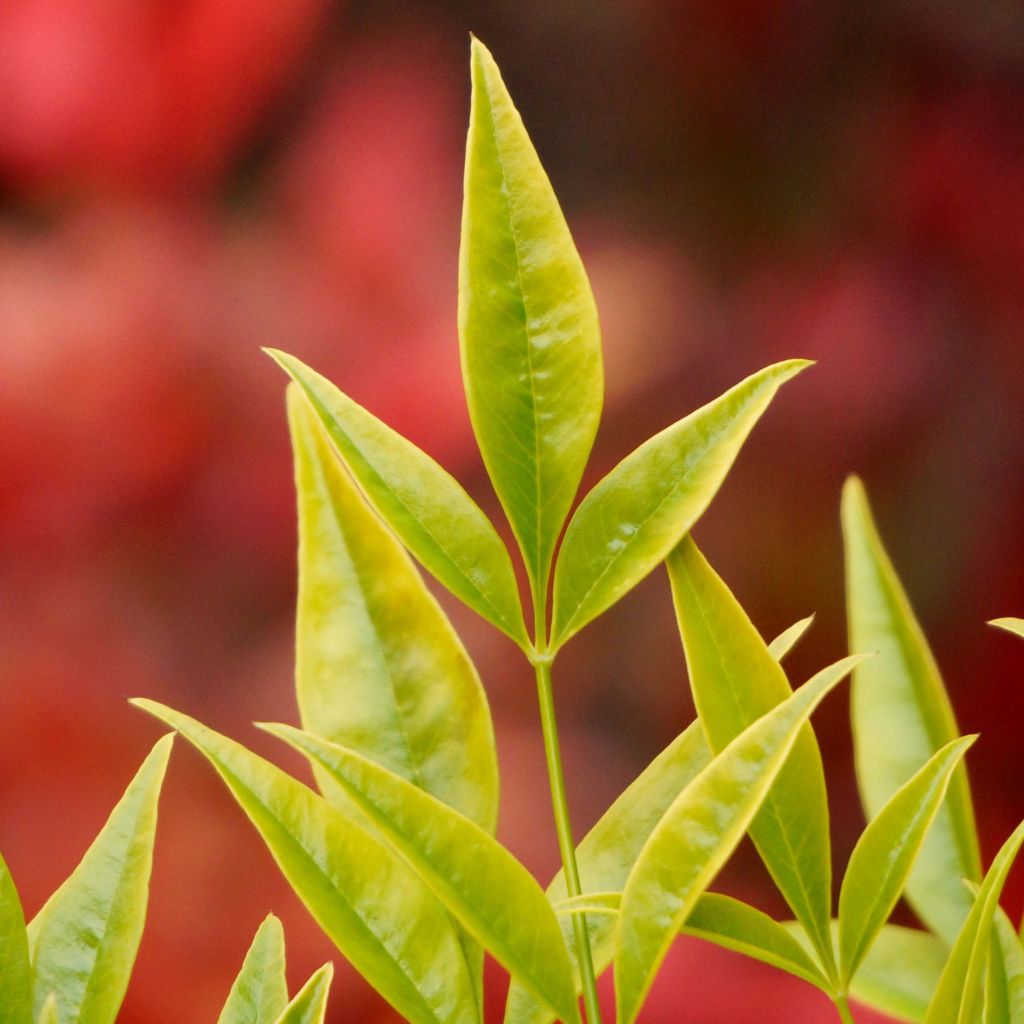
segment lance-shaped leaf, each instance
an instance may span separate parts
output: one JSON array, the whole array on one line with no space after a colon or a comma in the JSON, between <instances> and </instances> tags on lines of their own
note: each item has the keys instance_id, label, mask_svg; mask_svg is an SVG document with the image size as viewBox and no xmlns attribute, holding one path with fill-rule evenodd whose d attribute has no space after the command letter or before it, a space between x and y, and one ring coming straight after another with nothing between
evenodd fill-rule
<instances>
[{"instance_id":1,"label":"lance-shaped leaf","mask_svg":"<svg viewBox=\"0 0 1024 1024\"><path fill-rule=\"evenodd\" d=\"M694 700L712 750L718 752L753 722L793 693L785 674L734 596L704 558L691 537L685 537L666 560L676 613L683 642ZM792 753L751 826L751 835L765 864L798 919L805 925L827 972L832 972L833 956L830 935L831 869L828 806L821 756L809 724L799 734Z\"/></svg>"},{"instance_id":2,"label":"lance-shaped leaf","mask_svg":"<svg viewBox=\"0 0 1024 1024\"><path fill-rule=\"evenodd\" d=\"M43 1003L37 1019L37 1024L58 1024L57 1005L57 999L56 994L51 992L47 997Z\"/></svg>"},{"instance_id":3,"label":"lance-shaped leaf","mask_svg":"<svg viewBox=\"0 0 1024 1024\"><path fill-rule=\"evenodd\" d=\"M851 697L857 780L868 819L875 817L892 795L939 749L960 734L938 668L874 524L862 483L852 477L844 487L842 507L850 649L878 651L878 655L854 672ZM906 885L906 898L921 919L949 943L954 942L972 901L961 879L978 880L982 871L966 770L962 763L954 772L945 798Z\"/></svg>"},{"instance_id":4,"label":"lance-shaped leaf","mask_svg":"<svg viewBox=\"0 0 1024 1024\"><path fill-rule=\"evenodd\" d=\"M906 783L899 789L866 828L852 852L843 882L839 902L839 944L840 978L844 986L855 973L862 959L895 905L945 794L952 774L976 735L953 741L942 748Z\"/></svg>"},{"instance_id":5,"label":"lance-shaped leaf","mask_svg":"<svg viewBox=\"0 0 1024 1024\"><path fill-rule=\"evenodd\" d=\"M501 845L478 826L406 780L354 752L286 725L261 725L325 768L413 865L459 922L507 969L566 1022L579 1021L571 968L557 919L542 890L525 868Z\"/></svg>"},{"instance_id":6,"label":"lance-shaped leaf","mask_svg":"<svg viewBox=\"0 0 1024 1024\"><path fill-rule=\"evenodd\" d=\"M994 859L952 948L925 1017L925 1024L974 1024L980 1018L986 965L993 922L998 908L998 901L1010 869L1024 838L1024 822L1007 839Z\"/></svg>"},{"instance_id":7,"label":"lance-shaped leaf","mask_svg":"<svg viewBox=\"0 0 1024 1024\"><path fill-rule=\"evenodd\" d=\"M791 360L769 366L736 385L725 394L652 437L623 460L591 490L574 514L566 532L555 570L553 646L558 647L627 592L660 563L687 532L711 502L747 436L781 385L810 364L805 360Z\"/></svg>"},{"instance_id":8,"label":"lance-shaped leaf","mask_svg":"<svg viewBox=\"0 0 1024 1024\"><path fill-rule=\"evenodd\" d=\"M426 454L348 397L330 382L293 357L275 350L266 351L299 384L349 471L372 506L412 554L445 587L526 649L528 644L514 572L509 554L489 520L456 480Z\"/></svg>"},{"instance_id":9,"label":"lance-shaped leaf","mask_svg":"<svg viewBox=\"0 0 1024 1024\"><path fill-rule=\"evenodd\" d=\"M1024 619L1013 617L1004 617L994 620L990 620L989 624L1015 635L1024 638Z\"/></svg>"},{"instance_id":10,"label":"lance-shaped leaf","mask_svg":"<svg viewBox=\"0 0 1024 1024\"><path fill-rule=\"evenodd\" d=\"M793 624L772 640L768 645L768 650L775 659L780 662L784 659L813 623L815 616L813 614Z\"/></svg>"},{"instance_id":11,"label":"lance-shaped leaf","mask_svg":"<svg viewBox=\"0 0 1024 1024\"><path fill-rule=\"evenodd\" d=\"M300 990L273 1024L323 1024L331 981L333 977L333 964L327 963L317 970Z\"/></svg>"},{"instance_id":12,"label":"lance-shaped leaf","mask_svg":"<svg viewBox=\"0 0 1024 1024\"><path fill-rule=\"evenodd\" d=\"M580 843L576 852L579 875L583 892L621 891L640 851L655 826L676 797L711 760L701 724L694 722L659 754L614 802ZM505 1016L506 1024L549 1024L555 1016L523 986L514 980L509 990ZM593 963L596 974L610 966L614 951L614 918L606 915L586 918ZM571 917L564 917L561 922L563 937L572 961L577 992L582 991ZM567 890L563 872L559 871L547 889L548 899L557 906L567 898Z\"/></svg>"},{"instance_id":13,"label":"lance-shaped leaf","mask_svg":"<svg viewBox=\"0 0 1024 1024\"><path fill-rule=\"evenodd\" d=\"M634 1024L663 958L702 894L736 847L772 785L810 714L856 661L849 658L841 671L825 670L734 739L678 796L649 837L626 882L616 931L615 978L618 1024Z\"/></svg>"},{"instance_id":14,"label":"lance-shaped leaf","mask_svg":"<svg viewBox=\"0 0 1024 1024\"><path fill-rule=\"evenodd\" d=\"M28 942L22 907L14 881L4 860L0 856L0 1008L4 1009L0 1018L11 1024L30 1024L33 1019L31 995L31 972Z\"/></svg>"},{"instance_id":15,"label":"lance-shaped leaf","mask_svg":"<svg viewBox=\"0 0 1024 1024\"><path fill-rule=\"evenodd\" d=\"M497 816L498 774L492 725L484 691L466 651L403 548L364 501L341 464L309 404L292 383L288 396L299 508L299 576L296 689L304 727L315 734L363 753L449 804L493 834ZM326 773L317 767L317 779L328 798L332 793Z\"/></svg>"},{"instance_id":16,"label":"lance-shaped leaf","mask_svg":"<svg viewBox=\"0 0 1024 1024\"><path fill-rule=\"evenodd\" d=\"M60 1021L113 1024L127 988L145 922L157 817L157 803L173 739L171 734L157 742L75 870L47 901L28 927L33 973L34 1014L41 1015L47 995L56 994L56 1014Z\"/></svg>"},{"instance_id":17,"label":"lance-shaped leaf","mask_svg":"<svg viewBox=\"0 0 1024 1024\"><path fill-rule=\"evenodd\" d=\"M218 1024L273 1024L288 1005L288 997L285 970L285 950L283 930L279 919L271 913L261 924L248 951L218 1020Z\"/></svg>"},{"instance_id":18,"label":"lance-shaped leaf","mask_svg":"<svg viewBox=\"0 0 1024 1024\"><path fill-rule=\"evenodd\" d=\"M251 751L185 715L149 700L135 699L133 703L175 728L210 761L263 839L286 879L326 934L372 986L412 1024L478 1024L480 1011L454 924L449 914L406 861L382 840L302 784Z\"/></svg>"},{"instance_id":19,"label":"lance-shaped leaf","mask_svg":"<svg viewBox=\"0 0 1024 1024\"><path fill-rule=\"evenodd\" d=\"M554 547L576 492L598 426L603 398L603 377L598 318L587 277L552 188L489 51L474 38L471 57L472 97L466 156L459 276L459 330L463 375L470 415L486 468L508 516L535 586L545 587Z\"/></svg>"},{"instance_id":20,"label":"lance-shaped leaf","mask_svg":"<svg viewBox=\"0 0 1024 1024\"><path fill-rule=\"evenodd\" d=\"M996 972L1007 1024L1024 1024L1024 947L1007 915L1001 908L997 908L993 925L992 948L989 959L990 975ZM989 1001L986 995L986 1009Z\"/></svg>"}]
</instances>

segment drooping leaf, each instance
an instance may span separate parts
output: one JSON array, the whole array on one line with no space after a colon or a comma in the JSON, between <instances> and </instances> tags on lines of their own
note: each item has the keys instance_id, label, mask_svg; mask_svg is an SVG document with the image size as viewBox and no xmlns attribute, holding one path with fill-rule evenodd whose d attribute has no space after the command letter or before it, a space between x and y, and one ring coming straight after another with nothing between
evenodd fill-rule
<instances>
[{"instance_id":1,"label":"drooping leaf","mask_svg":"<svg viewBox=\"0 0 1024 1024\"><path fill-rule=\"evenodd\" d=\"M532 581L544 588L555 544L576 492L597 429L603 398L603 373L597 312L588 281L555 195L489 51L475 38L472 45L472 100L466 158L459 277L459 329L463 376L472 423L487 470L518 539Z\"/></svg>"},{"instance_id":2,"label":"drooping leaf","mask_svg":"<svg viewBox=\"0 0 1024 1024\"><path fill-rule=\"evenodd\" d=\"M37 1024L58 1024L57 1005L57 998L55 993L51 992L46 998L44 1002L37 1018Z\"/></svg>"},{"instance_id":3,"label":"drooping leaf","mask_svg":"<svg viewBox=\"0 0 1024 1024\"><path fill-rule=\"evenodd\" d=\"M478 1024L480 1012L453 920L419 876L390 846L305 786L239 744L180 713L152 701L137 699L132 702L176 729L209 760L262 837L280 869L318 924L365 979L412 1024Z\"/></svg>"},{"instance_id":4,"label":"drooping leaf","mask_svg":"<svg viewBox=\"0 0 1024 1024\"><path fill-rule=\"evenodd\" d=\"M985 968L992 926L1003 885L1024 838L1023 822L1007 840L994 859L951 950L925 1017L925 1024L974 1024L981 1015Z\"/></svg>"},{"instance_id":5,"label":"drooping leaf","mask_svg":"<svg viewBox=\"0 0 1024 1024\"><path fill-rule=\"evenodd\" d=\"M512 974L569 1024L579 1019L571 968L559 926L553 911L536 881L508 851L472 822L397 775L354 752L283 724L261 726L321 765L342 786L387 837L404 854L460 923Z\"/></svg>"},{"instance_id":6,"label":"drooping leaf","mask_svg":"<svg viewBox=\"0 0 1024 1024\"><path fill-rule=\"evenodd\" d=\"M695 704L713 752L721 750L754 721L792 694L786 675L733 595L688 536L669 555L667 566ZM793 751L751 825L751 835L765 864L798 919L805 925L827 972L833 970L833 955L829 930L831 891L831 865L828 807L821 756L809 724L799 732Z\"/></svg>"},{"instance_id":7,"label":"drooping leaf","mask_svg":"<svg viewBox=\"0 0 1024 1024\"><path fill-rule=\"evenodd\" d=\"M28 927L33 973L34 1014L41 1015L47 995L56 994L56 1015L61 1023L114 1024L129 981L145 922L157 816L157 803L174 737L170 734L157 742L75 870L47 901Z\"/></svg>"},{"instance_id":8,"label":"drooping leaf","mask_svg":"<svg viewBox=\"0 0 1024 1024\"><path fill-rule=\"evenodd\" d=\"M412 554L444 586L525 649L529 647L511 559L493 526L457 481L425 453L349 398L330 382L290 355L274 350L266 350L303 390L354 480L374 508Z\"/></svg>"},{"instance_id":9,"label":"drooping leaf","mask_svg":"<svg viewBox=\"0 0 1024 1024\"><path fill-rule=\"evenodd\" d=\"M768 644L768 650L775 659L780 662L784 659L813 623L816 615L812 614L790 626Z\"/></svg>"},{"instance_id":10,"label":"drooping leaf","mask_svg":"<svg viewBox=\"0 0 1024 1024\"><path fill-rule=\"evenodd\" d=\"M285 970L285 951L283 930L277 917L271 913L262 923L256 933L218 1019L218 1024L274 1024L287 1005L288 997Z\"/></svg>"},{"instance_id":11,"label":"drooping leaf","mask_svg":"<svg viewBox=\"0 0 1024 1024\"><path fill-rule=\"evenodd\" d=\"M627 879L616 929L615 981L618 1024L633 1024L665 955L702 894L737 845L776 778L809 715L858 659L848 659L839 669L824 670L782 703L741 733L714 758L679 795L652 832Z\"/></svg>"},{"instance_id":12,"label":"drooping leaf","mask_svg":"<svg viewBox=\"0 0 1024 1024\"><path fill-rule=\"evenodd\" d=\"M652 830L676 797L711 759L701 725L695 721L658 755L615 801L580 843L576 852L579 875L583 892L621 891L636 859ZM523 986L513 981L509 990L505 1018L506 1024L550 1024L555 1016ZM614 917L603 915L586 918L594 970L599 974L611 964L614 948ZM582 990L571 918L565 917L561 922L563 937L572 961L577 992ZM557 905L567 897L564 875L560 870L547 889L548 900Z\"/></svg>"},{"instance_id":13,"label":"drooping leaf","mask_svg":"<svg viewBox=\"0 0 1024 1024\"><path fill-rule=\"evenodd\" d=\"M323 432L321 423L293 383L288 398L299 507L299 577L296 687L303 724L310 732L364 753L449 804L493 834L497 816L498 778L493 731L486 698L474 667L446 617L400 544L361 498ZM316 778L329 799L333 785L319 767Z\"/></svg>"},{"instance_id":14,"label":"drooping leaf","mask_svg":"<svg viewBox=\"0 0 1024 1024\"><path fill-rule=\"evenodd\" d=\"M855 672L851 691L852 717L858 785L868 819L875 817L891 796L940 748L957 737L959 732L938 668L874 524L862 483L851 477L843 491L842 516L846 556L848 618L851 650L877 650L878 655ZM952 944L972 904L961 879L980 879L980 858L966 771L962 763L954 772L946 796L906 885L906 898L924 923Z\"/></svg>"},{"instance_id":15,"label":"drooping leaf","mask_svg":"<svg viewBox=\"0 0 1024 1024\"><path fill-rule=\"evenodd\" d=\"M32 1024L31 970L28 941L21 902L11 874L4 860L0 856L0 1011L0 1018L10 1024Z\"/></svg>"},{"instance_id":16,"label":"drooping leaf","mask_svg":"<svg viewBox=\"0 0 1024 1024\"><path fill-rule=\"evenodd\" d=\"M853 850L842 885L839 903L839 953L841 982L845 984L855 973L863 957L897 902L929 828L945 795L952 773L977 736L970 736L951 742L942 748L906 783L899 789L866 828Z\"/></svg>"},{"instance_id":17,"label":"drooping leaf","mask_svg":"<svg viewBox=\"0 0 1024 1024\"><path fill-rule=\"evenodd\" d=\"M706 405L651 438L623 460L590 491L570 520L555 569L552 647L557 648L626 593L661 562L706 509L726 475L747 436L781 385L810 364L805 360L791 360L766 367Z\"/></svg>"},{"instance_id":18,"label":"drooping leaf","mask_svg":"<svg viewBox=\"0 0 1024 1024\"><path fill-rule=\"evenodd\" d=\"M1013 617L1004 617L994 620L990 620L989 624L1018 636L1024 638L1024 619Z\"/></svg>"},{"instance_id":19,"label":"drooping leaf","mask_svg":"<svg viewBox=\"0 0 1024 1024\"><path fill-rule=\"evenodd\" d=\"M332 963L326 963L314 973L276 1020L274 1024L323 1024L329 991L334 969Z\"/></svg>"}]
</instances>

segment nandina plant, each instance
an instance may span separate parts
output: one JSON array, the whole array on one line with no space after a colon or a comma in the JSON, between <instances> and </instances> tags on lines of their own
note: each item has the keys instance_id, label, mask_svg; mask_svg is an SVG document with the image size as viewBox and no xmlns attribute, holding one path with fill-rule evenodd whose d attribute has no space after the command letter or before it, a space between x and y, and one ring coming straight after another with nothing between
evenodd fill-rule
<instances>
[{"instance_id":1,"label":"nandina plant","mask_svg":"<svg viewBox=\"0 0 1024 1024\"><path fill-rule=\"evenodd\" d=\"M773 965L826 992L842 1021L853 1021L852 999L902 1019L930 1024L1024 1022L1024 946L998 901L1024 833L1019 826L983 875L964 759L974 737L961 738L936 665L876 530L862 485L852 478L842 498L851 653L793 691L781 662L810 619L767 644L689 535L779 387L809 365L797 359L768 366L640 445L575 505L599 419L603 384L598 321L587 278L553 193L489 52L474 41L460 274L459 335L469 412L485 465L512 529L530 600L525 615L512 557L485 514L442 467L293 356L271 353L287 374L300 529L296 683L302 727L263 725L310 760L319 792L190 717L146 699L134 702L177 730L208 759L259 832L292 887L340 952L412 1024L477 1024L482 1020L484 952L490 953L511 975L505 1024L601 1024L596 976L613 969L616 1020L634 1024L674 937L683 931ZM555 677L570 639L660 565L666 565L698 717L644 770L578 844L570 825L555 714ZM113 1024L141 930L158 788L170 742L161 740L130 790L147 812L121 827L117 810L96 844L120 835L118 852L91 855L26 930L11 879L0 871L0 1021ZM468 655L412 559L514 642L534 669L562 871L544 889L495 837L499 773L487 697ZM869 822L852 853L834 906L826 780L809 716L851 672L857 777ZM223 1024L323 1022L331 968L324 966L288 1003L280 926L270 917L259 930L219 1021ZM708 887L747 832L793 916L785 922ZM891 925L888 918L904 896L923 929ZM96 918L90 886L118 908ZM131 888L117 891L123 867L130 867ZM1024 620L996 622L1024 636Z\"/></svg>"}]
</instances>

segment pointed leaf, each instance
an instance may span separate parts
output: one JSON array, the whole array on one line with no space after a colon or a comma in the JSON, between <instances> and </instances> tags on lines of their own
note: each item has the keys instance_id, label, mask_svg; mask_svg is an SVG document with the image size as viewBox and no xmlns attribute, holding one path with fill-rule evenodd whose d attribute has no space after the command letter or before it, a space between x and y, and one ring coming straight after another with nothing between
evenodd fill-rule
<instances>
[{"instance_id":1,"label":"pointed leaf","mask_svg":"<svg viewBox=\"0 0 1024 1024\"><path fill-rule=\"evenodd\" d=\"M299 585L297 639L297 692L304 728L367 755L452 806L493 834L497 815L498 779L493 730L487 701L473 665L448 620L402 547L362 499L329 443L315 415L294 384L289 387L288 401L299 505ZM332 796L326 772L316 769L324 795Z\"/></svg>"},{"instance_id":2,"label":"pointed leaf","mask_svg":"<svg viewBox=\"0 0 1024 1024\"><path fill-rule=\"evenodd\" d=\"M471 419L484 462L518 540L532 580L544 588L556 542L576 492L597 429L603 398L603 373L597 312L586 274L549 181L488 50L475 38L472 45L472 99L466 157L459 281L459 330L464 382Z\"/></svg>"},{"instance_id":3,"label":"pointed leaf","mask_svg":"<svg viewBox=\"0 0 1024 1024\"><path fill-rule=\"evenodd\" d=\"M989 624L1018 636L1024 638L1024 619L1013 617L1004 617L994 620L990 620Z\"/></svg>"},{"instance_id":4,"label":"pointed leaf","mask_svg":"<svg viewBox=\"0 0 1024 1024\"><path fill-rule=\"evenodd\" d=\"M949 955L925 1018L926 1024L974 1024L981 1012L984 972L993 922L1003 885L1024 838L1023 822L1007 840L994 859Z\"/></svg>"},{"instance_id":5,"label":"pointed leaf","mask_svg":"<svg viewBox=\"0 0 1024 1024\"><path fill-rule=\"evenodd\" d=\"M459 922L511 973L515 975L566 1022L579 1021L570 965L556 917L538 884L514 857L477 825L395 774L352 751L285 725L261 726L321 765L409 860Z\"/></svg>"},{"instance_id":6,"label":"pointed leaf","mask_svg":"<svg viewBox=\"0 0 1024 1024\"><path fill-rule=\"evenodd\" d=\"M8 1024L30 1024L33 1019L31 995L31 972L28 941L22 907L14 881L4 860L0 856L0 1005L3 1009L2 1019Z\"/></svg>"},{"instance_id":7,"label":"pointed leaf","mask_svg":"<svg viewBox=\"0 0 1024 1024\"><path fill-rule=\"evenodd\" d=\"M50 992L43 1004L37 1019L38 1024L58 1024L57 1007L57 1000L56 993Z\"/></svg>"},{"instance_id":8,"label":"pointed leaf","mask_svg":"<svg viewBox=\"0 0 1024 1024\"><path fill-rule=\"evenodd\" d=\"M581 842L575 852L583 892L621 891L639 853L654 827L677 796L710 761L710 753L699 722L694 722L658 755L616 800ZM523 986L513 981L509 991L506 1010L506 1024L549 1024L555 1016ZM586 917L594 971L599 974L611 964L614 950L614 917L602 916ZM571 919L565 918L561 921L563 936L573 967L577 993L582 989ZM564 874L560 870L547 889L548 899L557 904L567 896Z\"/></svg>"},{"instance_id":9,"label":"pointed leaf","mask_svg":"<svg viewBox=\"0 0 1024 1024\"><path fill-rule=\"evenodd\" d=\"M669 556L667 565L695 703L712 750L718 752L754 721L792 694L786 675L733 595L704 558L691 537L686 537ZM831 865L828 807L821 756L810 725L801 730L791 755L751 826L751 835L765 864L798 919L804 924L828 972L833 968L833 956L829 929L831 894Z\"/></svg>"},{"instance_id":10,"label":"pointed leaf","mask_svg":"<svg viewBox=\"0 0 1024 1024\"><path fill-rule=\"evenodd\" d=\"M78 866L41 909L28 927L33 973L34 1013L42 1014L45 998L51 993L56 994L56 1013L61 1022L81 1021L90 1024L114 1024L129 981L145 922L157 816L157 803L174 737L169 734L156 743Z\"/></svg>"},{"instance_id":11,"label":"pointed leaf","mask_svg":"<svg viewBox=\"0 0 1024 1024\"><path fill-rule=\"evenodd\" d=\"M803 636L813 623L816 615L812 614L790 626L768 644L768 650L775 659L781 662Z\"/></svg>"},{"instance_id":12,"label":"pointed leaf","mask_svg":"<svg viewBox=\"0 0 1024 1024\"><path fill-rule=\"evenodd\" d=\"M316 971L288 1005L276 1020L275 1024L323 1024L329 991L334 969L332 963L327 963Z\"/></svg>"},{"instance_id":13,"label":"pointed leaf","mask_svg":"<svg viewBox=\"0 0 1024 1024\"><path fill-rule=\"evenodd\" d=\"M477 1024L480 1016L474 992L452 919L409 865L392 848L309 789L251 751L185 715L146 699L131 701L177 730L211 762L260 834L285 877L325 933L372 986L412 1024Z\"/></svg>"},{"instance_id":14,"label":"pointed leaf","mask_svg":"<svg viewBox=\"0 0 1024 1024\"><path fill-rule=\"evenodd\" d=\"M827 669L735 738L680 794L651 834L629 876L624 890L616 932L615 981L618 1024L634 1024L664 956L708 885L738 844L796 742L800 729L823 698L843 677ZM845 671L849 671L856 659L846 659Z\"/></svg>"},{"instance_id":15,"label":"pointed leaf","mask_svg":"<svg viewBox=\"0 0 1024 1024\"><path fill-rule=\"evenodd\" d=\"M273 1024L287 1006L288 999L285 969L285 951L283 931L279 919L271 913L262 923L257 931L219 1017L218 1024Z\"/></svg>"},{"instance_id":16,"label":"pointed leaf","mask_svg":"<svg viewBox=\"0 0 1024 1024\"><path fill-rule=\"evenodd\" d=\"M858 668L851 688L852 716L858 785L868 819L875 817L891 796L940 748L957 737L959 732L938 668L878 534L861 482L851 477L843 491L842 516L846 556L848 618L851 650L876 650L879 655ZM906 886L906 898L924 923L952 944L972 903L961 879L980 879L980 858L965 766L961 765L954 772L945 801L939 811Z\"/></svg>"},{"instance_id":17,"label":"pointed leaf","mask_svg":"<svg viewBox=\"0 0 1024 1024\"><path fill-rule=\"evenodd\" d=\"M266 350L301 387L350 473L379 515L413 555L444 586L526 650L528 643L510 555L488 519L456 480L426 454L353 401L323 377L286 353Z\"/></svg>"},{"instance_id":18,"label":"pointed leaf","mask_svg":"<svg viewBox=\"0 0 1024 1024\"><path fill-rule=\"evenodd\" d=\"M862 959L895 905L945 794L952 774L976 736L953 741L942 748L906 783L899 789L866 828L853 850L842 885L839 903L839 942L840 976L844 986L855 973Z\"/></svg>"}]
</instances>

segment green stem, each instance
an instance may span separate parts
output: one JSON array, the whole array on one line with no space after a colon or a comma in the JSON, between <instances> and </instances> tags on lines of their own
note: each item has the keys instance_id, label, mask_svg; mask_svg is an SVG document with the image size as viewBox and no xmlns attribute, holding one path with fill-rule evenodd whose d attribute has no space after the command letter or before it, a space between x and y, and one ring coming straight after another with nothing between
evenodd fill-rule
<instances>
[{"instance_id":1,"label":"green stem","mask_svg":"<svg viewBox=\"0 0 1024 1024\"><path fill-rule=\"evenodd\" d=\"M856 1024L850 1008L847 995L845 994L837 994L833 999L841 1021L845 1024Z\"/></svg>"}]
</instances>

